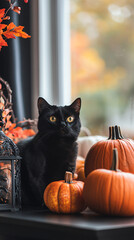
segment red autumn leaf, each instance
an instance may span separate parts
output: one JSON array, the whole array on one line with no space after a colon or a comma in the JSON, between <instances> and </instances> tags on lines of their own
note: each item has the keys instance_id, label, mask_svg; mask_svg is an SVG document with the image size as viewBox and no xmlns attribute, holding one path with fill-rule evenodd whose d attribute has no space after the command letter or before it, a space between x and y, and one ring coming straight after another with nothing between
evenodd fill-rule
<instances>
[{"instance_id":1,"label":"red autumn leaf","mask_svg":"<svg viewBox=\"0 0 134 240\"><path fill-rule=\"evenodd\" d=\"M5 14L5 9L0 9L0 24L3 20L3 18Z\"/></svg>"},{"instance_id":2,"label":"red autumn leaf","mask_svg":"<svg viewBox=\"0 0 134 240\"><path fill-rule=\"evenodd\" d=\"M13 33L12 31L7 31L3 32L3 35L8 39L13 39L11 38L15 39L16 38Z\"/></svg>"},{"instance_id":3,"label":"red autumn leaf","mask_svg":"<svg viewBox=\"0 0 134 240\"><path fill-rule=\"evenodd\" d=\"M15 28L17 26L12 22L7 26L7 30L11 30Z\"/></svg>"},{"instance_id":4,"label":"red autumn leaf","mask_svg":"<svg viewBox=\"0 0 134 240\"><path fill-rule=\"evenodd\" d=\"M1 34L0 33L0 48L1 50L2 46L8 46L7 42L2 38Z\"/></svg>"},{"instance_id":5,"label":"red autumn leaf","mask_svg":"<svg viewBox=\"0 0 134 240\"><path fill-rule=\"evenodd\" d=\"M0 31L3 29L6 28L7 25L6 24L0 24ZM1 32L0 33L1 33Z\"/></svg>"}]
</instances>

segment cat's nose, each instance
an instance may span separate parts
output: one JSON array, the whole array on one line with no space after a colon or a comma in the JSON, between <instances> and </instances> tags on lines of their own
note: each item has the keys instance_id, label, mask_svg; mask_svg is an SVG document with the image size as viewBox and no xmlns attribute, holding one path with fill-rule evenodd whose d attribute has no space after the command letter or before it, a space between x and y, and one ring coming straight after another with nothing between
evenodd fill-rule
<instances>
[{"instance_id":1,"label":"cat's nose","mask_svg":"<svg viewBox=\"0 0 134 240\"><path fill-rule=\"evenodd\" d=\"M66 123L62 121L61 122L61 126L62 128L66 127Z\"/></svg>"}]
</instances>

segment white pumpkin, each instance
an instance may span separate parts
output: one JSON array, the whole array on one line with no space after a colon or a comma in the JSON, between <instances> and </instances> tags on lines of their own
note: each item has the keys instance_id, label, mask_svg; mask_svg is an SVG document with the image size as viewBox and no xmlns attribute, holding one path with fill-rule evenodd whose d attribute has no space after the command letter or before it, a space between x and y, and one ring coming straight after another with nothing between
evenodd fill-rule
<instances>
[{"instance_id":1,"label":"white pumpkin","mask_svg":"<svg viewBox=\"0 0 134 240\"><path fill-rule=\"evenodd\" d=\"M104 136L94 135L96 136L89 136L79 137L77 141L78 143L78 155L84 158L86 158L86 156L89 150L92 146L93 145L97 142L101 140L104 140L108 138Z\"/></svg>"}]
</instances>

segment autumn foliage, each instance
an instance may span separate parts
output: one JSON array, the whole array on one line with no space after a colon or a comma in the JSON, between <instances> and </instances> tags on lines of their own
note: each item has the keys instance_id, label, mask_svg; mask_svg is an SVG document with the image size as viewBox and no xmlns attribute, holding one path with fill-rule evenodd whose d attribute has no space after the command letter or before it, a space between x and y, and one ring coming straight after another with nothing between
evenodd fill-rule
<instances>
[{"instance_id":1,"label":"autumn foliage","mask_svg":"<svg viewBox=\"0 0 134 240\"><path fill-rule=\"evenodd\" d=\"M4 129L3 130L6 136L8 136L10 138L16 143L21 140L31 136L35 135L35 131L32 129L26 129L28 128L23 129L23 127L19 126L20 122L22 125L22 121L17 123L16 122L12 122L12 118L11 111L13 110L8 109L4 109L4 104L2 103L0 103L0 109L4 110L3 111L2 115L3 117L4 127L3 127Z\"/></svg>"},{"instance_id":2,"label":"autumn foliage","mask_svg":"<svg viewBox=\"0 0 134 240\"><path fill-rule=\"evenodd\" d=\"M24 39L28 38L32 37L31 36L24 32L23 29L25 27L21 26L17 26L12 22L8 24L3 24L4 19L5 20L9 20L10 18L11 17L7 16L7 13L10 9L19 14L20 14L21 10L21 8L17 6L14 6L14 5L16 1L13 2L13 3L9 0L9 4L10 6L8 10L6 11L5 7L4 9L0 9L0 51L2 47L7 46L8 46L7 41L7 39L15 39L17 37L26 38Z\"/></svg>"}]
</instances>

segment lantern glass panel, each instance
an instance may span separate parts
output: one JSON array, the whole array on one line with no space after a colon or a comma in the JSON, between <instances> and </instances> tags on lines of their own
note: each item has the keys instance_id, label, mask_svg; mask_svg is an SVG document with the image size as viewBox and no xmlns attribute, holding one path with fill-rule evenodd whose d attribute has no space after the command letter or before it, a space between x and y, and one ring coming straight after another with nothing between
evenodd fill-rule
<instances>
[{"instance_id":1,"label":"lantern glass panel","mask_svg":"<svg viewBox=\"0 0 134 240\"><path fill-rule=\"evenodd\" d=\"M11 161L9 160L3 161L5 160L1 161L0 159L0 204L12 205L12 176Z\"/></svg>"}]
</instances>

